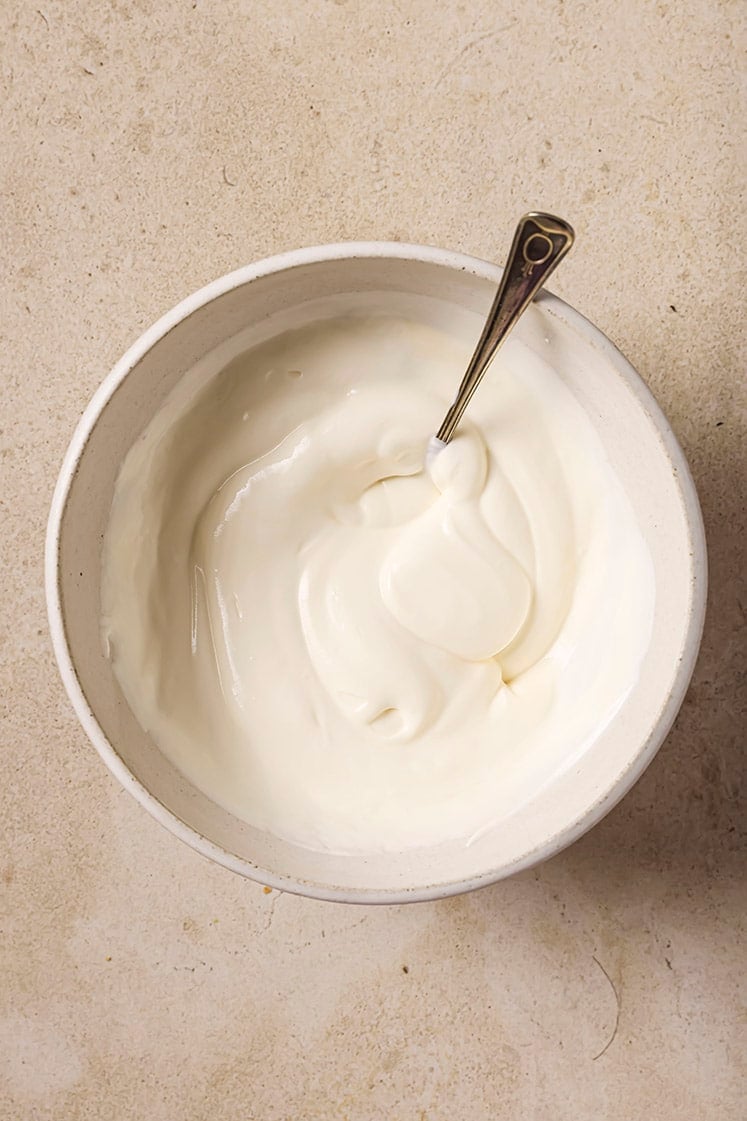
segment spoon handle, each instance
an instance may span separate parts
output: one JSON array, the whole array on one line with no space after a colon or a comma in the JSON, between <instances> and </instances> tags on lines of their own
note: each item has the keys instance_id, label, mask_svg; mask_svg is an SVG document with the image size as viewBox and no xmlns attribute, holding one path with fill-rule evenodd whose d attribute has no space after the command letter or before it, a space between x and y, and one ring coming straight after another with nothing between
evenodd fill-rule
<instances>
[{"instance_id":1,"label":"spoon handle","mask_svg":"<svg viewBox=\"0 0 747 1121\"><path fill-rule=\"evenodd\" d=\"M496 351L545 281L571 247L574 240L574 231L567 222L550 214L531 212L520 219L496 296L480 338L454 401L437 433L437 439L445 444L449 442L465 410Z\"/></svg>"}]
</instances>

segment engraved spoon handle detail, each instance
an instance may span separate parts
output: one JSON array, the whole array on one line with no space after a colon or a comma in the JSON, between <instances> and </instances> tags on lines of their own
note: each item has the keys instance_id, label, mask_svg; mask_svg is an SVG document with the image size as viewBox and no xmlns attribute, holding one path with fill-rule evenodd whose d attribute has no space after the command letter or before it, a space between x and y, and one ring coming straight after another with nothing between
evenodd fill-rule
<instances>
[{"instance_id":1,"label":"engraved spoon handle detail","mask_svg":"<svg viewBox=\"0 0 747 1121\"><path fill-rule=\"evenodd\" d=\"M437 439L445 444L450 441L463 414L496 351L546 280L572 246L575 232L567 222L550 214L531 212L520 219L497 293L481 336L460 386L457 395L437 433Z\"/></svg>"}]
</instances>

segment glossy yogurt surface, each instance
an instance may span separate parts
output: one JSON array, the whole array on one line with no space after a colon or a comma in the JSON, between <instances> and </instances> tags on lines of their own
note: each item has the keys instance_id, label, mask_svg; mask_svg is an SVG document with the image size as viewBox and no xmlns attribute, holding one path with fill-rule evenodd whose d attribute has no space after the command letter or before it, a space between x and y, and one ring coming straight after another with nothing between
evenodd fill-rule
<instances>
[{"instance_id":1,"label":"glossy yogurt surface","mask_svg":"<svg viewBox=\"0 0 747 1121\"><path fill-rule=\"evenodd\" d=\"M239 357L189 396L174 394L130 452L119 475L104 547L101 630L118 679L136 718L161 750L205 794L251 824L308 847L341 852L386 851L475 838L580 757L618 710L637 679L653 626L654 580L651 560L628 499L607 460L591 422L551 364L514 337L504 346L475 397L453 442L425 466L425 450L455 392L472 347L443 330L412 320L349 314L283 332Z\"/></svg>"}]
</instances>

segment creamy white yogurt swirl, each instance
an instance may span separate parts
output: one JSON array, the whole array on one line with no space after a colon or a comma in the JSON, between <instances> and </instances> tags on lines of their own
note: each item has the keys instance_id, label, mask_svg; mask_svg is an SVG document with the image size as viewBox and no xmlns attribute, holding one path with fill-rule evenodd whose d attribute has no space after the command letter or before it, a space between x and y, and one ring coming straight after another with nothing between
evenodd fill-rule
<instances>
[{"instance_id":1,"label":"creamy white yogurt swirl","mask_svg":"<svg viewBox=\"0 0 747 1121\"><path fill-rule=\"evenodd\" d=\"M105 544L102 588L103 628L118 678L134 713L162 751L205 793L252 824L304 845L342 852L404 848L475 836L582 755L634 685L650 634L653 608L652 565L628 500L607 461L590 421L551 366L513 339L500 355L454 441L424 469L425 446L451 398L470 348L431 327L403 320L349 317L282 334L236 360L188 403L168 403L127 458L119 477Z\"/></svg>"}]
</instances>

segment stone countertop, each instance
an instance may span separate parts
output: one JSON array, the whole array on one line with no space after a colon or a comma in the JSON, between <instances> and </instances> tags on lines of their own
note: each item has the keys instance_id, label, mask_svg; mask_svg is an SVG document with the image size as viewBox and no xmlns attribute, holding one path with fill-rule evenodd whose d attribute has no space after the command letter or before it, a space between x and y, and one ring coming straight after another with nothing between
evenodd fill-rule
<instances>
[{"instance_id":1,"label":"stone countertop","mask_svg":"<svg viewBox=\"0 0 747 1121\"><path fill-rule=\"evenodd\" d=\"M0 652L2 817L0 959L0 1115L10 1119L196 1121L432 1121L741 1118L738 988L744 979L745 865L738 814L745 703L744 625L745 341L742 295L735 282L741 262L739 73L744 71L745 9L731 0L611 4L597 0L419 1L37 0L38 6L9 1L2 8L3 362L0 483L3 631ZM110 776L77 724L55 669L47 634L42 581L43 534L55 476L76 421L100 379L141 331L188 292L252 259L303 244L370 238L432 243L500 260L517 216L536 206L570 217L579 242L551 286L609 333L645 377L682 440L700 492L709 541L712 591L701 658L677 724L646 775L605 821L557 859L479 893L431 904L365 910L270 893L199 857L151 820Z\"/></svg>"}]
</instances>

